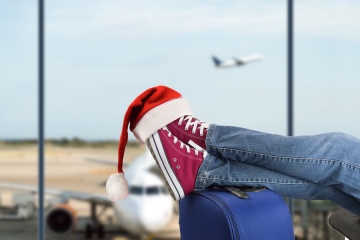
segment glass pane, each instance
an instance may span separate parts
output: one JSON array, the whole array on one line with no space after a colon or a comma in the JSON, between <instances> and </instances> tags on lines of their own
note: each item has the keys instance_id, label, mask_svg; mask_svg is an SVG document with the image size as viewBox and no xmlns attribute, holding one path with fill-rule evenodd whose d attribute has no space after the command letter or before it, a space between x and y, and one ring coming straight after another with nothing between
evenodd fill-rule
<instances>
[{"instance_id":1,"label":"glass pane","mask_svg":"<svg viewBox=\"0 0 360 240\"><path fill-rule=\"evenodd\" d=\"M318 1L314 2L308 1L303 2L299 1L296 5L296 24L295 67L296 97L295 101L296 129L297 134L313 134L325 132L345 132L360 138L360 129L357 125L360 121L360 97L359 93L360 85L360 71L358 67L360 52L360 47L358 43L360 25L358 11L360 7L358 1Z\"/></svg>"},{"instance_id":2,"label":"glass pane","mask_svg":"<svg viewBox=\"0 0 360 240\"><path fill-rule=\"evenodd\" d=\"M358 1L322 1L296 1L295 8L295 115L295 135L319 134L326 132L344 132L359 138L360 134L359 124L360 120L360 81L359 56L360 58L359 35L360 26L359 15L360 6ZM308 206L309 210L307 225L298 229L301 233L307 232L309 239L342 239L341 235L327 226L327 217L338 207L326 201L311 201Z\"/></svg>"},{"instance_id":3,"label":"glass pane","mask_svg":"<svg viewBox=\"0 0 360 240\"><path fill-rule=\"evenodd\" d=\"M0 14L0 108L0 183L0 214L1 221L0 228L0 239L36 239L37 227L37 220L35 216L37 210L33 205L38 203L36 196L27 191L23 191L18 188L3 187L7 184L18 184L22 185L27 184L36 189L37 183L37 84L37 1L1 1Z\"/></svg>"},{"instance_id":4,"label":"glass pane","mask_svg":"<svg viewBox=\"0 0 360 240\"><path fill-rule=\"evenodd\" d=\"M59 1L49 0L47 4L47 79L46 132L49 143L47 147L47 171L46 186L50 188L94 194L105 195L103 183L111 172L116 172L117 156L117 143L125 111L134 98L147 88L158 85L166 85L175 89L188 99L195 115L204 120L213 123L234 125L286 135L286 2L240 1L199 3L192 1L177 2L173 1ZM164 187L156 173L136 174L132 169L144 166L141 162L146 158L145 150L129 132L129 142L125 154L125 170L131 191L133 186L145 185L147 176L152 175L153 186ZM79 213L79 234L86 233L85 222L91 223L88 218L91 209L88 203L71 200L67 204ZM265 58L239 67L220 68L215 66L212 55L224 61L244 58L258 54ZM178 215L171 209L169 214L173 214L170 225L175 238L179 238ZM116 210L106 213L100 220L107 226L109 217L116 222L127 222L118 218ZM150 208L159 214L165 208L164 203ZM119 204L119 209L131 215L131 210ZM167 190L165 194L152 195L151 199L169 196ZM127 230L134 234L141 234L128 226ZM165 228L158 236L162 236L170 230ZM145 205L149 203L144 200L141 204ZM128 201L132 201L130 192Z\"/></svg>"}]
</instances>

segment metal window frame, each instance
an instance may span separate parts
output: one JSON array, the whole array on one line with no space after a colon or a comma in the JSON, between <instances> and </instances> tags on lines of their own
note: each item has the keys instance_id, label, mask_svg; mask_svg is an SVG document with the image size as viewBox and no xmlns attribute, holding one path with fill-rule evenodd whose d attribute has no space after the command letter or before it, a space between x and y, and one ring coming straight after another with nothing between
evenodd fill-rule
<instances>
[{"instance_id":1,"label":"metal window frame","mask_svg":"<svg viewBox=\"0 0 360 240\"><path fill-rule=\"evenodd\" d=\"M287 3L287 103L287 135L289 136L293 136L293 0L288 0ZM292 217L293 217L294 209L294 204L292 199L288 199L289 210Z\"/></svg>"},{"instance_id":2,"label":"metal window frame","mask_svg":"<svg viewBox=\"0 0 360 240\"><path fill-rule=\"evenodd\" d=\"M44 177L44 99L44 68L45 61L44 56L45 45L44 38L44 0L39 0L38 3L38 105L38 167L38 239L41 240L45 239L44 224L44 186L45 182Z\"/></svg>"}]
</instances>

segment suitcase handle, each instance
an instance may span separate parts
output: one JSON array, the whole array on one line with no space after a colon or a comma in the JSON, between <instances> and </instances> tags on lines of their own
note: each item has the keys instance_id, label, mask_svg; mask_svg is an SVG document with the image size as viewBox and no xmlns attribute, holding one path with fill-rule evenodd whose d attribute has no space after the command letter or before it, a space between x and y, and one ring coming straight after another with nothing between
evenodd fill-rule
<instances>
[{"instance_id":1,"label":"suitcase handle","mask_svg":"<svg viewBox=\"0 0 360 240\"><path fill-rule=\"evenodd\" d=\"M245 199L249 198L249 194L246 193L249 192L257 192L267 189L264 187L255 188L253 187L244 187L240 188L236 187L227 186L222 188L228 191L234 195L242 199Z\"/></svg>"}]
</instances>

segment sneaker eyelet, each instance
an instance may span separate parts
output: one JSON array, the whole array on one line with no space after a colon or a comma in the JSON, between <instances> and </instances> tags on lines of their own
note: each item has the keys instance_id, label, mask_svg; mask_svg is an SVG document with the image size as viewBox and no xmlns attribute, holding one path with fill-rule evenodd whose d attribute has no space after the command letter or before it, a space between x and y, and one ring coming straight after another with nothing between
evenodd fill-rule
<instances>
[{"instance_id":1,"label":"sneaker eyelet","mask_svg":"<svg viewBox=\"0 0 360 240\"><path fill-rule=\"evenodd\" d=\"M185 126L185 130L188 130L190 128L186 127Z\"/></svg>"},{"instance_id":2,"label":"sneaker eyelet","mask_svg":"<svg viewBox=\"0 0 360 240\"><path fill-rule=\"evenodd\" d=\"M197 133L195 132L197 131L192 131L193 134Z\"/></svg>"},{"instance_id":3,"label":"sneaker eyelet","mask_svg":"<svg viewBox=\"0 0 360 240\"><path fill-rule=\"evenodd\" d=\"M172 160L175 162L178 160L175 158Z\"/></svg>"},{"instance_id":4,"label":"sneaker eyelet","mask_svg":"<svg viewBox=\"0 0 360 240\"><path fill-rule=\"evenodd\" d=\"M203 136L205 134L200 133L200 136Z\"/></svg>"},{"instance_id":5,"label":"sneaker eyelet","mask_svg":"<svg viewBox=\"0 0 360 240\"><path fill-rule=\"evenodd\" d=\"M177 165L176 168L179 169L180 169L180 165Z\"/></svg>"},{"instance_id":6,"label":"sneaker eyelet","mask_svg":"<svg viewBox=\"0 0 360 240\"><path fill-rule=\"evenodd\" d=\"M178 122L178 125L182 125L182 122Z\"/></svg>"}]
</instances>

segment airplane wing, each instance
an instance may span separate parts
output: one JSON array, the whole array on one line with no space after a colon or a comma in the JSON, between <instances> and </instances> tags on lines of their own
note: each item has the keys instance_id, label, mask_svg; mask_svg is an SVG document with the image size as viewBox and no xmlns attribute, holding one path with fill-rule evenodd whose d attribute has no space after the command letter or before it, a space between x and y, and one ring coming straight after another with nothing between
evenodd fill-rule
<instances>
[{"instance_id":1,"label":"airplane wing","mask_svg":"<svg viewBox=\"0 0 360 240\"><path fill-rule=\"evenodd\" d=\"M97 194L84 193L75 191L67 191L51 189L45 189L45 193L47 194L60 196L66 199L72 199L89 202L105 205L111 206L113 204L112 203L107 197L103 195ZM0 188L4 188L27 191L33 193L37 193L38 191L37 187L29 185L25 185L6 182L0 182Z\"/></svg>"},{"instance_id":2,"label":"airplane wing","mask_svg":"<svg viewBox=\"0 0 360 240\"><path fill-rule=\"evenodd\" d=\"M107 165L111 165L115 166L119 163L118 162L111 160L107 160L92 158L85 158L85 160L92 162L99 163Z\"/></svg>"},{"instance_id":3,"label":"airplane wing","mask_svg":"<svg viewBox=\"0 0 360 240\"><path fill-rule=\"evenodd\" d=\"M235 64L242 65L247 63L247 61L245 61L245 60L233 57L233 60L237 63Z\"/></svg>"},{"instance_id":4,"label":"airplane wing","mask_svg":"<svg viewBox=\"0 0 360 240\"><path fill-rule=\"evenodd\" d=\"M251 62L256 61L263 59L263 56L261 55L253 55L245 57L238 59L240 58L235 58L235 57L233 58L236 63L242 65L242 64L246 64Z\"/></svg>"}]
</instances>

